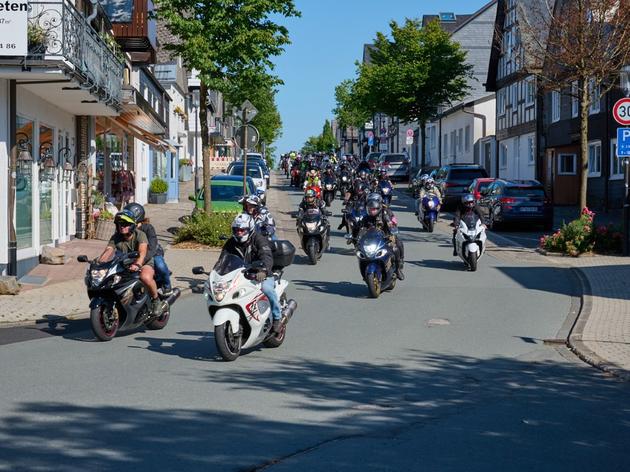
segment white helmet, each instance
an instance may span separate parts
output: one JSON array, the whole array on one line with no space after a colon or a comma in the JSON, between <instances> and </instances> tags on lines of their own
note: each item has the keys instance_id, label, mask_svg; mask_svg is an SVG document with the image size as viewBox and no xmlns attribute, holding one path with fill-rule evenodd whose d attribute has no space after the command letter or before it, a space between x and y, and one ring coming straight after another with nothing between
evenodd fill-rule
<instances>
[{"instance_id":1,"label":"white helmet","mask_svg":"<svg viewBox=\"0 0 630 472\"><path fill-rule=\"evenodd\" d=\"M429 175L427 174L422 174L420 177L420 181L421 183L425 183L429 178Z\"/></svg>"},{"instance_id":2,"label":"white helmet","mask_svg":"<svg viewBox=\"0 0 630 472\"><path fill-rule=\"evenodd\" d=\"M248 241L250 237L255 231L255 223L253 218L249 214L245 213L240 213L242 214L237 215L232 224L232 234L235 240L240 243L244 243Z\"/></svg>"}]
</instances>

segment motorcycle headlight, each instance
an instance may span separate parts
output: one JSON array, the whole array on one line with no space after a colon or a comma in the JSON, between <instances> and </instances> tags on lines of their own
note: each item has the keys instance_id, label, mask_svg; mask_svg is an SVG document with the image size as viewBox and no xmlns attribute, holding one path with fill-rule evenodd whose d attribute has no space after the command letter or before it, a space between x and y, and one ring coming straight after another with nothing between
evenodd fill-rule
<instances>
[{"instance_id":1,"label":"motorcycle headlight","mask_svg":"<svg viewBox=\"0 0 630 472\"><path fill-rule=\"evenodd\" d=\"M313 232L317 230L318 228L318 223L316 222L306 222L305 225L307 229L309 232Z\"/></svg>"},{"instance_id":2,"label":"motorcycle headlight","mask_svg":"<svg viewBox=\"0 0 630 472\"><path fill-rule=\"evenodd\" d=\"M366 256L360 251L356 251L356 256L360 259L366 259Z\"/></svg>"},{"instance_id":3,"label":"motorcycle headlight","mask_svg":"<svg viewBox=\"0 0 630 472\"><path fill-rule=\"evenodd\" d=\"M346 182L348 179L346 176L343 176L342 179L342 181Z\"/></svg>"},{"instance_id":4,"label":"motorcycle headlight","mask_svg":"<svg viewBox=\"0 0 630 472\"><path fill-rule=\"evenodd\" d=\"M225 282L221 281L219 282L215 282L212 286L212 294L215 301L220 302L225 298L225 296L231 287L231 282Z\"/></svg>"},{"instance_id":5,"label":"motorcycle headlight","mask_svg":"<svg viewBox=\"0 0 630 472\"><path fill-rule=\"evenodd\" d=\"M377 257L379 258L384 257L387 253L387 249L382 249L377 253Z\"/></svg>"},{"instance_id":6,"label":"motorcycle headlight","mask_svg":"<svg viewBox=\"0 0 630 472\"><path fill-rule=\"evenodd\" d=\"M103 281L107 273L107 270L103 269L99 269L101 270L91 270L90 273L92 284L93 286L97 286L101 284Z\"/></svg>"},{"instance_id":7,"label":"motorcycle headlight","mask_svg":"<svg viewBox=\"0 0 630 472\"><path fill-rule=\"evenodd\" d=\"M366 245L364 248L365 255L370 258L374 258L376 255L378 248L379 247L375 244L369 244L371 245Z\"/></svg>"},{"instance_id":8,"label":"motorcycle headlight","mask_svg":"<svg viewBox=\"0 0 630 472\"><path fill-rule=\"evenodd\" d=\"M326 189L328 190L332 190L332 186L333 188L332 184L326 184Z\"/></svg>"},{"instance_id":9,"label":"motorcycle headlight","mask_svg":"<svg viewBox=\"0 0 630 472\"><path fill-rule=\"evenodd\" d=\"M382 189L382 193L385 195L388 195L391 191L392 190L388 187L386 187Z\"/></svg>"},{"instance_id":10,"label":"motorcycle headlight","mask_svg":"<svg viewBox=\"0 0 630 472\"><path fill-rule=\"evenodd\" d=\"M435 204L433 200L429 200L427 204L428 207L432 209L433 208L435 207Z\"/></svg>"}]
</instances>

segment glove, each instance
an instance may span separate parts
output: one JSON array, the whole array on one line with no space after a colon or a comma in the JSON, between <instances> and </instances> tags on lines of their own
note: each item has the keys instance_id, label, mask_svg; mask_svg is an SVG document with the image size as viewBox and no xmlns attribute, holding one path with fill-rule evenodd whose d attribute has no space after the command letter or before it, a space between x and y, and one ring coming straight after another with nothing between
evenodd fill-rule
<instances>
[{"instance_id":1,"label":"glove","mask_svg":"<svg viewBox=\"0 0 630 472\"><path fill-rule=\"evenodd\" d=\"M262 271L256 273L255 280L260 283L262 283L267 277L266 273Z\"/></svg>"}]
</instances>

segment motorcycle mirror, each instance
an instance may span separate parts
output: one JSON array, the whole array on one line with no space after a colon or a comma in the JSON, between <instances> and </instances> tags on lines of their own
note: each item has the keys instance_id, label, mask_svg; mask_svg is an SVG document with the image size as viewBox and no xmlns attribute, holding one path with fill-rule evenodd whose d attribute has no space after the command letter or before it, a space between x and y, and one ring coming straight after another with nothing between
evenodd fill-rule
<instances>
[{"instance_id":1,"label":"motorcycle mirror","mask_svg":"<svg viewBox=\"0 0 630 472\"><path fill-rule=\"evenodd\" d=\"M87 263L89 261L87 255L80 255L77 257L77 261L83 263Z\"/></svg>"},{"instance_id":2,"label":"motorcycle mirror","mask_svg":"<svg viewBox=\"0 0 630 472\"><path fill-rule=\"evenodd\" d=\"M205 270L203 266L197 266L192 268L192 273L196 275L201 275L206 274Z\"/></svg>"},{"instance_id":3,"label":"motorcycle mirror","mask_svg":"<svg viewBox=\"0 0 630 472\"><path fill-rule=\"evenodd\" d=\"M333 216L333 213L331 211L327 211L326 214L328 216Z\"/></svg>"},{"instance_id":4,"label":"motorcycle mirror","mask_svg":"<svg viewBox=\"0 0 630 472\"><path fill-rule=\"evenodd\" d=\"M224 235L220 235L219 238L219 240L223 241L227 241L229 238L229 237Z\"/></svg>"}]
</instances>

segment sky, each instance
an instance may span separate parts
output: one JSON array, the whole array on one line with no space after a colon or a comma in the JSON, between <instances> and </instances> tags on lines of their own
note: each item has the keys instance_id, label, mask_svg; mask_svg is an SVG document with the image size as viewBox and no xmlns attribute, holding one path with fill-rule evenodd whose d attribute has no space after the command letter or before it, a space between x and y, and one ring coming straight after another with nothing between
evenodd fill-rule
<instances>
[{"instance_id":1,"label":"sky","mask_svg":"<svg viewBox=\"0 0 630 472\"><path fill-rule=\"evenodd\" d=\"M355 62L362 59L363 45L372 41L378 31L388 33L391 19L401 22L406 18L420 18L425 14L436 14L440 12L453 12L457 14L470 14L487 4L489 0L294 0L302 14L301 18L282 19L281 23L288 27L292 44L286 46L284 54L275 59L275 72L284 82L277 95L277 102L283 123L283 134L275 144L279 153L300 149L308 137L321 133L325 119L333 119L332 110L335 106L334 89L342 80L355 78Z\"/></svg>"}]
</instances>

